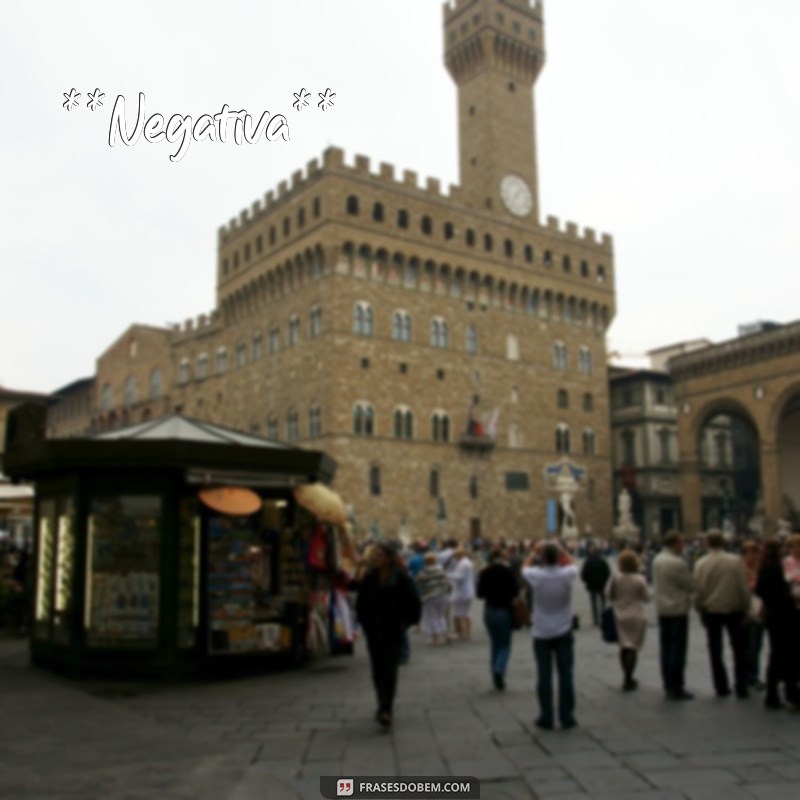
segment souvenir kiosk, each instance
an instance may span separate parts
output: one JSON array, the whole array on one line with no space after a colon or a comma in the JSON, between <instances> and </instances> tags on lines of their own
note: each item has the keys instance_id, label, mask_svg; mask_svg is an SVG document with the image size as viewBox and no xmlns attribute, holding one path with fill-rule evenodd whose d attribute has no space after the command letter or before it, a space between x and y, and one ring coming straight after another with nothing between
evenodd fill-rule
<instances>
[{"instance_id":1,"label":"souvenir kiosk","mask_svg":"<svg viewBox=\"0 0 800 800\"><path fill-rule=\"evenodd\" d=\"M300 663L307 652L310 619L319 624L321 597L332 598L338 557L347 549L341 509L315 508L312 500L321 493L298 489L332 479L336 463L322 452L306 450L176 415L84 439L45 439L45 408L28 404L9 413L4 468L9 477L36 481L34 555L35 577L31 633L32 661L74 675L102 674L119 677L166 677ZM312 567L308 559L313 539L315 551ZM332 631L335 602L327 618ZM295 495L313 499L301 506ZM322 486L328 500L336 495Z\"/></svg>"}]
</instances>

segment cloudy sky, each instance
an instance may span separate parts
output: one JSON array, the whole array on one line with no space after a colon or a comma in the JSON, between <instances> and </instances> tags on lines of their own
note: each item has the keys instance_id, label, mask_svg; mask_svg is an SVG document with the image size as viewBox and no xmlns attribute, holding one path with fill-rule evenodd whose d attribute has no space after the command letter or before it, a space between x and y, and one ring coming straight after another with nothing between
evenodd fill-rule
<instances>
[{"instance_id":1,"label":"cloudy sky","mask_svg":"<svg viewBox=\"0 0 800 800\"><path fill-rule=\"evenodd\" d=\"M132 322L161 325L195 316L213 307L216 229L331 145L457 184L456 91L443 66L440 0L232 0L220 2L1 2L3 23L0 33L0 247L4 332L0 353L0 386L47 391L93 373L95 358ZM762 319L784 322L798 318L796 265L800 248L797 195L800 185L800 3L795 0L546 0L547 63L536 87L541 212L615 235L618 314L610 332L609 348L632 356L683 339L705 337L717 342L736 335L737 324ZM195 141L178 164L168 160L175 147L167 143L108 146L112 101L121 94L132 108L143 91L147 114L215 114L225 102L233 109L286 114L292 141L241 145ZM293 110L293 95L301 89L336 92L333 108ZM61 104L72 87L81 94L79 107L67 111ZM106 96L94 112L85 104L96 88Z\"/></svg>"}]
</instances>

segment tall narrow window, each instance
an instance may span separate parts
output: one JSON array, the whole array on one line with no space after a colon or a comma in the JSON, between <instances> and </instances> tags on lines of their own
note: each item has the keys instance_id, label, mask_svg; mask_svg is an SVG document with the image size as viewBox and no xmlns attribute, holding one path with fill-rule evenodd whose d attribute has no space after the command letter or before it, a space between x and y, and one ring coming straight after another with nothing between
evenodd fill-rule
<instances>
[{"instance_id":1,"label":"tall narrow window","mask_svg":"<svg viewBox=\"0 0 800 800\"><path fill-rule=\"evenodd\" d=\"M126 380L124 388L124 403L125 407L130 407L135 404L137 391L136 388L136 382L135 377L131 376Z\"/></svg>"},{"instance_id":2,"label":"tall narrow window","mask_svg":"<svg viewBox=\"0 0 800 800\"><path fill-rule=\"evenodd\" d=\"M583 454L592 456L595 455L596 445L596 441L595 432L591 429L585 429L583 432Z\"/></svg>"},{"instance_id":3,"label":"tall narrow window","mask_svg":"<svg viewBox=\"0 0 800 800\"><path fill-rule=\"evenodd\" d=\"M358 215L359 211L359 206L358 199L355 195L350 195L347 199L346 204L346 208L347 214L352 215Z\"/></svg>"},{"instance_id":4,"label":"tall narrow window","mask_svg":"<svg viewBox=\"0 0 800 800\"><path fill-rule=\"evenodd\" d=\"M431 497L435 498L439 498L439 474L438 470L430 470L429 477L429 493Z\"/></svg>"},{"instance_id":5,"label":"tall narrow window","mask_svg":"<svg viewBox=\"0 0 800 800\"><path fill-rule=\"evenodd\" d=\"M235 359L237 368L243 367L246 363L246 352L247 352L245 343L241 342L237 344L235 352Z\"/></svg>"},{"instance_id":6,"label":"tall narrow window","mask_svg":"<svg viewBox=\"0 0 800 800\"><path fill-rule=\"evenodd\" d=\"M477 332L474 326L468 325L466 332L466 348L467 352L473 354L477 353L478 347L478 339Z\"/></svg>"},{"instance_id":7,"label":"tall narrow window","mask_svg":"<svg viewBox=\"0 0 800 800\"><path fill-rule=\"evenodd\" d=\"M163 388L162 374L160 369L157 368L152 371L150 378L150 399L155 400L160 398L162 394Z\"/></svg>"},{"instance_id":8,"label":"tall narrow window","mask_svg":"<svg viewBox=\"0 0 800 800\"><path fill-rule=\"evenodd\" d=\"M288 346L292 347L297 345L299 340L300 326L300 321L298 315L293 315L290 319L288 333Z\"/></svg>"},{"instance_id":9,"label":"tall narrow window","mask_svg":"<svg viewBox=\"0 0 800 800\"><path fill-rule=\"evenodd\" d=\"M557 453L564 454L569 454L571 450L570 433L569 427L564 423L559 423L556 428L555 435L555 448Z\"/></svg>"},{"instance_id":10,"label":"tall narrow window","mask_svg":"<svg viewBox=\"0 0 800 800\"><path fill-rule=\"evenodd\" d=\"M448 327L446 321L440 317L434 317L431 322L431 333L430 340L431 346L436 347L444 348L448 347L449 341Z\"/></svg>"},{"instance_id":11,"label":"tall narrow window","mask_svg":"<svg viewBox=\"0 0 800 800\"><path fill-rule=\"evenodd\" d=\"M373 496L377 496L381 495L381 470L380 466L372 465L369 471L369 484L370 494Z\"/></svg>"},{"instance_id":12,"label":"tall narrow window","mask_svg":"<svg viewBox=\"0 0 800 800\"><path fill-rule=\"evenodd\" d=\"M579 372L585 375L590 375L592 372L592 354L588 347L582 346L579 351Z\"/></svg>"},{"instance_id":13,"label":"tall narrow window","mask_svg":"<svg viewBox=\"0 0 800 800\"><path fill-rule=\"evenodd\" d=\"M373 332L373 314L371 306L364 302L358 302L354 308L354 334L366 336L371 336Z\"/></svg>"},{"instance_id":14,"label":"tall narrow window","mask_svg":"<svg viewBox=\"0 0 800 800\"><path fill-rule=\"evenodd\" d=\"M215 370L218 375L224 374L227 370L228 364L228 355L226 347L221 347L217 349L216 358Z\"/></svg>"},{"instance_id":15,"label":"tall narrow window","mask_svg":"<svg viewBox=\"0 0 800 800\"><path fill-rule=\"evenodd\" d=\"M568 363L567 346L562 342L557 342L553 348L553 364L556 369L564 370L567 369Z\"/></svg>"}]
</instances>

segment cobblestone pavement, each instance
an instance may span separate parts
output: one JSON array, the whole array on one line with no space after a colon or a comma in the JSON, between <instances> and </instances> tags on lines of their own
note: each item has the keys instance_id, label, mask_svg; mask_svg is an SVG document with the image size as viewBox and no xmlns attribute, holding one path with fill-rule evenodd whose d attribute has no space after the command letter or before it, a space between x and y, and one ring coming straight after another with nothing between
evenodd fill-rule
<instances>
[{"instance_id":1,"label":"cobblestone pavement","mask_svg":"<svg viewBox=\"0 0 800 800\"><path fill-rule=\"evenodd\" d=\"M474 641L433 648L415 633L411 663L402 667L394 727L390 734L377 730L367 659L361 645L354 657L324 658L301 670L213 683L158 685L71 682L28 666L24 642L0 638L0 797L82 800L226 800L319 798L319 775L471 775L481 779L483 800L525 800L535 798L618 800L783 800L800 795L800 715L765 711L761 693L744 700L715 698L711 686L702 628L693 624L687 686L698 694L693 702L671 704L662 698L657 659L657 630L651 626L640 660L638 692L622 693L616 648L604 645L588 621L584 592L576 588L583 625L576 635L577 729L543 732L535 727L534 669L529 632L516 632L506 692L491 689L487 642L476 607Z\"/></svg>"}]
</instances>

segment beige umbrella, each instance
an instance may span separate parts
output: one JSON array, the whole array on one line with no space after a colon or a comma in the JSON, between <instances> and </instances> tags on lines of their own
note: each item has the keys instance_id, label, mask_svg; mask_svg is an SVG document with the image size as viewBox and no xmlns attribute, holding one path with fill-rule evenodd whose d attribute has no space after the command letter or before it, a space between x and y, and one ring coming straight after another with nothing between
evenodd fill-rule
<instances>
[{"instance_id":1,"label":"beige umbrella","mask_svg":"<svg viewBox=\"0 0 800 800\"><path fill-rule=\"evenodd\" d=\"M295 498L298 504L309 511L321 520L344 527L347 521L347 516L345 506L338 494L320 482L297 487L293 490Z\"/></svg>"}]
</instances>

